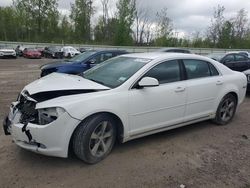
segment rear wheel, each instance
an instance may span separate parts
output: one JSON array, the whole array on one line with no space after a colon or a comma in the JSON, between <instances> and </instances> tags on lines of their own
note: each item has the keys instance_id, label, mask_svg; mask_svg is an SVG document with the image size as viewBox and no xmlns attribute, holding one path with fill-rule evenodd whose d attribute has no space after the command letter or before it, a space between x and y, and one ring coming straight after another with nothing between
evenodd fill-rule
<instances>
[{"instance_id":1,"label":"rear wheel","mask_svg":"<svg viewBox=\"0 0 250 188\"><path fill-rule=\"evenodd\" d=\"M104 159L111 151L114 145L116 138L116 130L115 123L114 119L109 116L105 114L101 114L92 117L81 124L76 130L73 137L73 149L76 156L85 162L90 164L94 164Z\"/></svg>"},{"instance_id":2,"label":"rear wheel","mask_svg":"<svg viewBox=\"0 0 250 188\"><path fill-rule=\"evenodd\" d=\"M226 94L228 95L224 96L219 105L216 114L216 118L215 116L214 122L219 125L225 125L229 123L233 118L234 117L237 106L237 101L235 96L231 94Z\"/></svg>"}]
</instances>

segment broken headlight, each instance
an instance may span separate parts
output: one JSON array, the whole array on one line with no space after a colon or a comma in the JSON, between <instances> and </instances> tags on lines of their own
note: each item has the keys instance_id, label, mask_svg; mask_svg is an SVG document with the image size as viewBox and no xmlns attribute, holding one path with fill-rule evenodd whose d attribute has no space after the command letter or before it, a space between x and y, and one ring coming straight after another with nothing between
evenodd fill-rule
<instances>
[{"instance_id":1,"label":"broken headlight","mask_svg":"<svg viewBox=\"0 0 250 188\"><path fill-rule=\"evenodd\" d=\"M62 108L58 107L51 107L53 108L48 108L38 109L39 123L41 125L45 125L50 123L56 120L59 116L65 112L66 111Z\"/></svg>"}]
</instances>

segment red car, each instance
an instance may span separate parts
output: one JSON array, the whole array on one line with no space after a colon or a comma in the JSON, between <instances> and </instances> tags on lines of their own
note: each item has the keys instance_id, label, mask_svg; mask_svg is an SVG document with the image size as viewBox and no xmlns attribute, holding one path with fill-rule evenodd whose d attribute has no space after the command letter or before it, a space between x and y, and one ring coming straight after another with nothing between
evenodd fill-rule
<instances>
[{"instance_id":1,"label":"red car","mask_svg":"<svg viewBox=\"0 0 250 188\"><path fill-rule=\"evenodd\" d=\"M23 51L23 57L30 58L41 58L41 51L40 53L37 49L31 48L25 48Z\"/></svg>"}]
</instances>

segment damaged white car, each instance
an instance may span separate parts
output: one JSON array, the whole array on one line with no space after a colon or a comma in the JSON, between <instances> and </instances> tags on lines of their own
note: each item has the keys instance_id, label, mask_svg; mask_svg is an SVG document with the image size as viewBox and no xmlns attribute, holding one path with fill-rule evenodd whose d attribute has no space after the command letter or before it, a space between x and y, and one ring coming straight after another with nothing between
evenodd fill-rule
<instances>
[{"instance_id":1,"label":"damaged white car","mask_svg":"<svg viewBox=\"0 0 250 188\"><path fill-rule=\"evenodd\" d=\"M120 56L109 60L85 72L82 76L54 73L35 81L24 88L16 101L12 103L9 114L6 118L3 125L5 134L11 134L16 144L23 148L42 154L61 157L67 157L71 147L77 157L90 164L96 163L105 158L111 151L116 141L125 142L140 137L190 124L201 121L211 119L217 124L222 125L229 123L232 119L238 106L242 103L245 96L247 83L246 76L242 73L233 71L221 64L211 59L191 54L157 53L141 53Z\"/></svg>"}]
</instances>

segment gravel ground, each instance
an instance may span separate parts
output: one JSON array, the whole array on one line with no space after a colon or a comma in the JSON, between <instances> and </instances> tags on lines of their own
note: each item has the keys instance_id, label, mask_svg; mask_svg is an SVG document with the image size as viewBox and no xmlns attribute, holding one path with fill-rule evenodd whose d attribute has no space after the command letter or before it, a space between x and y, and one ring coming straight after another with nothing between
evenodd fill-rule
<instances>
[{"instance_id":1,"label":"gravel ground","mask_svg":"<svg viewBox=\"0 0 250 188\"><path fill-rule=\"evenodd\" d=\"M37 187L73 187L144 187L168 187L172 188L185 187L199 188L203 187L216 188L250 188L250 96L248 95L238 111L233 121L228 126L217 126L208 121L161 133L139 139L123 144L117 144L110 155L103 161L95 165L87 165L73 156L65 159L43 156L22 149L16 146L12 141L10 136L5 136L1 128L0 133L0 188L15 187L28 187L32 188ZM16 99L18 92L28 83L39 77L39 66L53 60L44 59L34 60L20 58L18 59L0 59L0 119L1 123L8 110L10 103Z\"/></svg>"}]
</instances>

